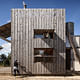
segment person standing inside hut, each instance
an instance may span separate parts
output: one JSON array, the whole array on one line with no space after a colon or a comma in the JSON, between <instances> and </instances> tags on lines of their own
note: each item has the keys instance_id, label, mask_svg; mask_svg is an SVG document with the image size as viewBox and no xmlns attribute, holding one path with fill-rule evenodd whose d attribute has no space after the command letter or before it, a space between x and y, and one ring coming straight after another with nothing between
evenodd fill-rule
<instances>
[{"instance_id":1,"label":"person standing inside hut","mask_svg":"<svg viewBox=\"0 0 80 80\"><path fill-rule=\"evenodd\" d=\"M14 63L14 75L15 77L17 72L19 76L18 64L19 64L17 60L15 60Z\"/></svg>"}]
</instances>

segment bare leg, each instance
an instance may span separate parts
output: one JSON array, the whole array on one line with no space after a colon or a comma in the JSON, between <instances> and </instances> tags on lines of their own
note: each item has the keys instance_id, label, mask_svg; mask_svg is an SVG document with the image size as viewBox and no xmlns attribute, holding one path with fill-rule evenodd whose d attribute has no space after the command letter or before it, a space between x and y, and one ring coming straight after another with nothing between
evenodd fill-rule
<instances>
[{"instance_id":1,"label":"bare leg","mask_svg":"<svg viewBox=\"0 0 80 80\"><path fill-rule=\"evenodd\" d=\"M18 76L20 74L18 68L17 70Z\"/></svg>"},{"instance_id":2,"label":"bare leg","mask_svg":"<svg viewBox=\"0 0 80 80\"><path fill-rule=\"evenodd\" d=\"M14 76L16 76L16 70L14 68Z\"/></svg>"}]
</instances>

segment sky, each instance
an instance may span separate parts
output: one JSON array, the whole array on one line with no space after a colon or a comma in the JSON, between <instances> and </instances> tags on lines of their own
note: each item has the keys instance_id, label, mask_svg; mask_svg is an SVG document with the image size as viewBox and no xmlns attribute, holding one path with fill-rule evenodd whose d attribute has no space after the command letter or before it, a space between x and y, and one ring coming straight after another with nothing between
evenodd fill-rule
<instances>
[{"instance_id":1,"label":"sky","mask_svg":"<svg viewBox=\"0 0 80 80\"><path fill-rule=\"evenodd\" d=\"M66 22L74 22L75 35L80 35L80 0L24 0L24 1L27 5L27 8L65 8L66 12ZM11 9L14 8L23 8L23 3L22 5L23 1L23 0L0 0L0 26L9 22L10 22L11 18ZM3 45L8 44L8 43L0 39L0 45ZM12 38L7 38L10 39Z\"/></svg>"}]
</instances>

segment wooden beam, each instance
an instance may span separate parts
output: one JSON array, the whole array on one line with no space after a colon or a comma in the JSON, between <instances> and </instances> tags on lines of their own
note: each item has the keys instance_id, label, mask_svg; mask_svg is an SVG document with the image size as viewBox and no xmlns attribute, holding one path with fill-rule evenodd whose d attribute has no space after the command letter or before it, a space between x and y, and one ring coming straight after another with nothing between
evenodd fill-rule
<instances>
[{"instance_id":1,"label":"wooden beam","mask_svg":"<svg viewBox=\"0 0 80 80\"><path fill-rule=\"evenodd\" d=\"M11 41L1 36L0 37L0 38L10 43L11 43Z\"/></svg>"},{"instance_id":2,"label":"wooden beam","mask_svg":"<svg viewBox=\"0 0 80 80\"><path fill-rule=\"evenodd\" d=\"M5 24L1 26L0 27L0 36L7 38L11 36L11 22L6 24Z\"/></svg>"},{"instance_id":3,"label":"wooden beam","mask_svg":"<svg viewBox=\"0 0 80 80\"><path fill-rule=\"evenodd\" d=\"M3 49L2 45L1 47L0 45L0 50Z\"/></svg>"}]
</instances>

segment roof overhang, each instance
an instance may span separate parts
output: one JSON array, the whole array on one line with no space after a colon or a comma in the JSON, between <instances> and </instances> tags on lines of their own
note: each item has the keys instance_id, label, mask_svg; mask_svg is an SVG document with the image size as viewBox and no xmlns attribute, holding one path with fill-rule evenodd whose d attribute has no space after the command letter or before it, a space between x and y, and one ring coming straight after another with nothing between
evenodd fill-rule
<instances>
[{"instance_id":1,"label":"roof overhang","mask_svg":"<svg viewBox=\"0 0 80 80\"><path fill-rule=\"evenodd\" d=\"M7 38L11 36L11 22L8 23L1 26L0 27L0 38L8 42L12 42L9 40L5 38Z\"/></svg>"},{"instance_id":2,"label":"roof overhang","mask_svg":"<svg viewBox=\"0 0 80 80\"><path fill-rule=\"evenodd\" d=\"M3 49L2 45L1 47L0 45L0 50Z\"/></svg>"}]
</instances>

